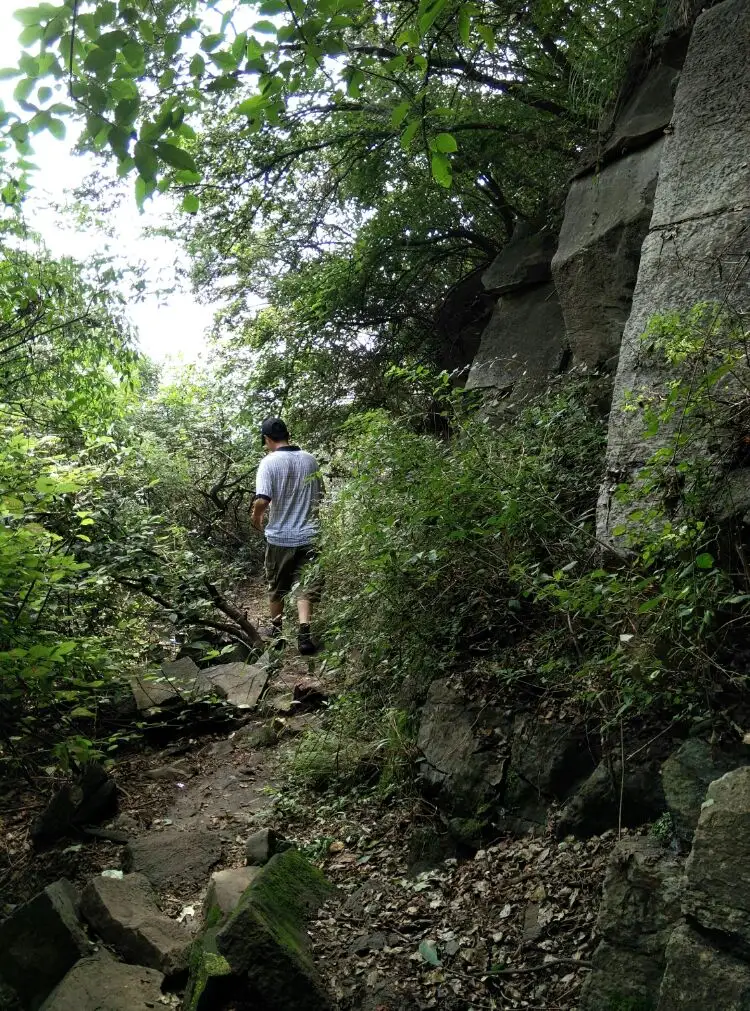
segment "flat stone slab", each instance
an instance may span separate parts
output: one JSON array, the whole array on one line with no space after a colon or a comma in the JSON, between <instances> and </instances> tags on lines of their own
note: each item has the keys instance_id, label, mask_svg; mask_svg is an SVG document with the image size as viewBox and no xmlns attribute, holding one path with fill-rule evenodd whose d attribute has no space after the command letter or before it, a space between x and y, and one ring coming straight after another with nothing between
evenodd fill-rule
<instances>
[{"instance_id":1,"label":"flat stone slab","mask_svg":"<svg viewBox=\"0 0 750 1011\"><path fill-rule=\"evenodd\" d=\"M218 833L202 828L195 828L182 831L175 829L149 833L129 843L125 851L124 869L129 872L138 872L144 875L156 889L181 886L195 887L203 885L208 877L212 868L221 860L222 848Z\"/></svg>"},{"instance_id":2,"label":"flat stone slab","mask_svg":"<svg viewBox=\"0 0 750 1011\"><path fill-rule=\"evenodd\" d=\"M81 904L83 914L100 938L128 962L148 966L168 975L187 969L192 938L187 929L161 912L158 908L153 890L147 878L135 872L120 879L100 876L93 878L84 889Z\"/></svg>"},{"instance_id":3,"label":"flat stone slab","mask_svg":"<svg viewBox=\"0 0 750 1011\"><path fill-rule=\"evenodd\" d=\"M255 709L268 681L270 669L267 664L258 663L252 665L240 662L235 662L211 667L201 672L201 677L208 691L212 690L225 699L232 706L242 709Z\"/></svg>"},{"instance_id":4,"label":"flat stone slab","mask_svg":"<svg viewBox=\"0 0 750 1011\"><path fill-rule=\"evenodd\" d=\"M17 994L25 1007L37 1008L73 965L81 958L91 953L91 949L78 918L78 896L72 884L64 878L48 886L31 900L20 907L0 925L0 976Z\"/></svg>"},{"instance_id":5,"label":"flat stone slab","mask_svg":"<svg viewBox=\"0 0 750 1011\"><path fill-rule=\"evenodd\" d=\"M142 1009L163 1007L161 1000L162 975L154 969L123 964L103 954L78 962L42 1006L41 1011L138 1011Z\"/></svg>"}]
</instances>

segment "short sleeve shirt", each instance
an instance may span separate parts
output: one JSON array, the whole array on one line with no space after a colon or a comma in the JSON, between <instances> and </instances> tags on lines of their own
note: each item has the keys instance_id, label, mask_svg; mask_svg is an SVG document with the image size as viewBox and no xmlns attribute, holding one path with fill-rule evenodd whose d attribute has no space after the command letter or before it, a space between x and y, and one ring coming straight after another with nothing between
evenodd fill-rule
<instances>
[{"instance_id":1,"label":"short sleeve shirt","mask_svg":"<svg viewBox=\"0 0 750 1011\"><path fill-rule=\"evenodd\" d=\"M319 532L318 511L322 488L317 461L312 455L298 448L289 446L280 448L268 454L259 465L256 478L256 495L270 500L270 517L265 533L267 543L287 547L294 547L308 545Z\"/></svg>"}]
</instances>

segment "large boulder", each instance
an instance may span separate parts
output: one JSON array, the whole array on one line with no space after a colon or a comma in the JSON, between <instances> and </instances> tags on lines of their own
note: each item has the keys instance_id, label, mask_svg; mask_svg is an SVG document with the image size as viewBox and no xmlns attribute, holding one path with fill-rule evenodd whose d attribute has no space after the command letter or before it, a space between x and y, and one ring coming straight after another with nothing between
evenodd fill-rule
<instances>
[{"instance_id":1,"label":"large boulder","mask_svg":"<svg viewBox=\"0 0 750 1011\"><path fill-rule=\"evenodd\" d=\"M260 873L260 868L256 866L248 866L223 869L212 873L203 906L204 922L209 926L213 926L224 920L237 906L244 892Z\"/></svg>"},{"instance_id":2,"label":"large boulder","mask_svg":"<svg viewBox=\"0 0 750 1011\"><path fill-rule=\"evenodd\" d=\"M742 767L724 776L710 785L694 837L692 850L686 864L686 886L683 902L684 911L704 928L734 936L734 940L750 950L750 767Z\"/></svg>"},{"instance_id":3,"label":"large boulder","mask_svg":"<svg viewBox=\"0 0 750 1011\"><path fill-rule=\"evenodd\" d=\"M501 402L512 394L514 404L527 395L543 387L549 377L560 373L564 368L567 358L565 326L555 286L550 281L504 294L498 301L490 321L482 335L480 346L472 365L466 385L467 389L484 390L487 411L491 414L503 409Z\"/></svg>"},{"instance_id":4,"label":"large boulder","mask_svg":"<svg viewBox=\"0 0 750 1011\"><path fill-rule=\"evenodd\" d=\"M656 819L664 813L665 801L659 771L659 762L652 758L639 764L626 765L624 777L620 762L601 762L586 780L582 783L560 811L556 831L559 837L570 835L588 837L618 826L634 827Z\"/></svg>"},{"instance_id":5,"label":"large boulder","mask_svg":"<svg viewBox=\"0 0 750 1011\"><path fill-rule=\"evenodd\" d=\"M747 226L750 185L750 102L741 100L750 85L750 67L745 46L737 43L750 32L750 8L744 0L726 0L703 13L696 23L676 93L672 130L665 138L650 230L643 246L632 308L623 337L610 417L607 457L607 474L601 490L598 514L598 537L620 550L620 532L628 529L630 512L636 508L615 493L621 482L636 481L641 468L661 449L669 446L683 420L680 410L670 420L663 420L656 434L647 434L642 412L631 408L645 401L659 408L670 394L677 371L658 353L650 353L641 340L651 318L658 313L686 312L700 302L722 307L736 319L750 307L750 274L745 267L750 250L750 231ZM728 515L742 515L750 502L746 470L734 467L733 441L738 435L729 427L701 435L701 415L698 411L681 430L692 451L712 458L721 472L717 480ZM725 375L715 393L727 403L727 418L734 398L745 397L746 382ZM651 500L636 503L642 516ZM710 321L695 324L710 327Z\"/></svg>"},{"instance_id":6,"label":"large boulder","mask_svg":"<svg viewBox=\"0 0 750 1011\"><path fill-rule=\"evenodd\" d=\"M420 766L420 775L427 790L436 795L447 810L458 815L473 817L479 810L497 809L501 804L512 737L512 719L498 708L470 702L448 679L438 679L431 684L427 700L422 712L418 735L418 744L423 756Z\"/></svg>"},{"instance_id":7,"label":"large boulder","mask_svg":"<svg viewBox=\"0 0 750 1011\"><path fill-rule=\"evenodd\" d=\"M665 951L671 932L681 916L680 898L681 862L652 838L634 838L621 841L613 852L608 865L596 930L601 940L594 954L592 971L583 987L580 1011L609 1011L616 1007L655 1007L665 963Z\"/></svg>"},{"instance_id":8,"label":"large boulder","mask_svg":"<svg viewBox=\"0 0 750 1011\"><path fill-rule=\"evenodd\" d=\"M662 780L667 807L672 816L676 835L685 842L690 842L698 822L703 801L710 783L737 767L741 759L735 751L727 751L699 738L690 738L681 745L678 750L669 757L662 768Z\"/></svg>"},{"instance_id":9,"label":"large boulder","mask_svg":"<svg viewBox=\"0 0 750 1011\"><path fill-rule=\"evenodd\" d=\"M154 968L168 976L186 969L192 939L187 929L161 912L158 907L152 887L144 876L136 873L119 878L100 876L92 878L82 893L81 906L83 915L102 940L113 948L125 961Z\"/></svg>"},{"instance_id":10,"label":"large boulder","mask_svg":"<svg viewBox=\"0 0 750 1011\"><path fill-rule=\"evenodd\" d=\"M455 283L447 292L436 317L436 333L438 340L437 357L440 367L451 374L456 385L464 382L470 365L478 349L482 332L486 326L494 307L494 297L486 292L482 280L484 267L479 267Z\"/></svg>"},{"instance_id":11,"label":"large boulder","mask_svg":"<svg viewBox=\"0 0 750 1011\"><path fill-rule=\"evenodd\" d=\"M181 886L189 888L202 886L213 867L221 860L222 846L218 833L198 827L183 830L174 829L150 833L130 842L125 850L124 867L125 871L142 873L156 889Z\"/></svg>"},{"instance_id":12,"label":"large boulder","mask_svg":"<svg viewBox=\"0 0 750 1011\"><path fill-rule=\"evenodd\" d=\"M95 825L115 814L117 809L117 786L113 779L98 762L88 762L73 783L67 784L56 791L46 808L32 823L30 833L35 845L43 845L70 834L77 833L85 826Z\"/></svg>"},{"instance_id":13,"label":"large boulder","mask_svg":"<svg viewBox=\"0 0 750 1011\"><path fill-rule=\"evenodd\" d=\"M139 1011L143 1009L163 1007L161 987L163 978L155 969L119 963L103 952L93 957L84 959L76 964L49 997L42 1006L41 1011Z\"/></svg>"},{"instance_id":14,"label":"large boulder","mask_svg":"<svg viewBox=\"0 0 750 1011\"><path fill-rule=\"evenodd\" d=\"M656 1011L750 1011L750 964L714 946L705 938L684 924L675 929L671 936L666 954L666 965Z\"/></svg>"},{"instance_id":15,"label":"large boulder","mask_svg":"<svg viewBox=\"0 0 750 1011\"><path fill-rule=\"evenodd\" d=\"M265 663L248 664L243 662L232 662L208 668L201 672L201 680L207 691L215 693L235 708L244 709L255 709L268 681L271 667Z\"/></svg>"},{"instance_id":16,"label":"large boulder","mask_svg":"<svg viewBox=\"0 0 750 1011\"><path fill-rule=\"evenodd\" d=\"M64 878L46 887L29 902L19 907L0 926L0 976L11 989L15 991L24 1007L37 1009L53 988L79 959L91 953L91 947L84 933L78 917L79 897L72 884Z\"/></svg>"},{"instance_id":17,"label":"large boulder","mask_svg":"<svg viewBox=\"0 0 750 1011\"><path fill-rule=\"evenodd\" d=\"M136 705L140 712L148 713L153 710L177 704L193 702L207 692L199 669L190 657L184 656L177 660L162 664L158 674L140 674L132 678L130 683Z\"/></svg>"},{"instance_id":18,"label":"large boulder","mask_svg":"<svg viewBox=\"0 0 750 1011\"><path fill-rule=\"evenodd\" d=\"M588 741L585 728L579 725L544 721L534 716L520 716L514 724L510 760L503 802L507 827L519 829L546 825L548 808L553 800L564 800L582 780L592 773L597 763L592 743Z\"/></svg>"},{"instance_id":19,"label":"large boulder","mask_svg":"<svg viewBox=\"0 0 750 1011\"><path fill-rule=\"evenodd\" d=\"M216 935L216 946L235 974L244 978L247 994L268 1011L330 1011L332 1006L312 961L305 929L306 922L332 893L333 889L320 872L294 849L272 857L244 894L237 908Z\"/></svg>"}]
</instances>

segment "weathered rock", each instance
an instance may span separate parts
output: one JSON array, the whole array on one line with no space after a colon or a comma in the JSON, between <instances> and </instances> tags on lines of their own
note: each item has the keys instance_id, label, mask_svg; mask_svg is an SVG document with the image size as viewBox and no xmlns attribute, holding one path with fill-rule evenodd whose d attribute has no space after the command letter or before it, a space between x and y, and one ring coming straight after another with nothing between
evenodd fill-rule
<instances>
[{"instance_id":1,"label":"weathered rock","mask_svg":"<svg viewBox=\"0 0 750 1011\"><path fill-rule=\"evenodd\" d=\"M583 988L581 999L581 1011L610 1011L614 1007L655 1007L665 963L665 949L674 926L681 918L680 893L682 863L655 840L647 838L633 838L621 841L613 852L608 865L597 926L601 941L594 954L592 971Z\"/></svg>"},{"instance_id":2,"label":"weathered rock","mask_svg":"<svg viewBox=\"0 0 750 1011\"><path fill-rule=\"evenodd\" d=\"M640 148L659 138L671 121L674 105L674 95L680 75L680 68L665 62L659 62L651 68L625 104L617 118L613 130L606 143L604 150L605 158L614 154L620 155Z\"/></svg>"},{"instance_id":3,"label":"weathered rock","mask_svg":"<svg viewBox=\"0 0 750 1011\"><path fill-rule=\"evenodd\" d=\"M483 268L479 267L458 281L447 292L436 317L436 332L438 340L437 357L441 368L450 373L456 383L463 383L479 346L481 335L492 313L495 299L485 291L482 281Z\"/></svg>"},{"instance_id":4,"label":"weathered rock","mask_svg":"<svg viewBox=\"0 0 750 1011\"><path fill-rule=\"evenodd\" d=\"M192 939L185 927L166 916L159 909L150 883L142 874L128 874L120 879L100 876L93 878L84 889L81 902L82 913L101 939L113 948L125 961L154 968L168 976L186 968Z\"/></svg>"},{"instance_id":5,"label":"weathered rock","mask_svg":"<svg viewBox=\"0 0 750 1011\"><path fill-rule=\"evenodd\" d=\"M686 886L683 902L683 910L706 928L732 935L750 951L750 767L743 767L727 774L709 786L694 838L691 852L686 864Z\"/></svg>"},{"instance_id":6,"label":"weathered rock","mask_svg":"<svg viewBox=\"0 0 750 1011\"><path fill-rule=\"evenodd\" d=\"M551 262L557 246L557 236L547 230L532 234L520 234L512 239L495 258L484 273L482 279L485 289L493 295L502 295L526 287L546 282L551 279Z\"/></svg>"},{"instance_id":7,"label":"weathered rock","mask_svg":"<svg viewBox=\"0 0 750 1011\"><path fill-rule=\"evenodd\" d=\"M158 766L145 772L145 778L153 781L170 782L179 782L189 779L193 774L193 768L186 762L177 762L171 765Z\"/></svg>"},{"instance_id":8,"label":"weathered rock","mask_svg":"<svg viewBox=\"0 0 750 1011\"><path fill-rule=\"evenodd\" d=\"M229 868L212 873L203 907L204 920L209 927L217 924L234 910L247 887L255 880L260 872L260 867L251 866L245 867Z\"/></svg>"},{"instance_id":9,"label":"weathered rock","mask_svg":"<svg viewBox=\"0 0 750 1011\"><path fill-rule=\"evenodd\" d=\"M201 674L201 681L208 690L212 690L237 709L251 709L255 708L266 686L271 668L265 663L249 664L236 662L223 664L205 669Z\"/></svg>"},{"instance_id":10,"label":"weathered rock","mask_svg":"<svg viewBox=\"0 0 750 1011\"><path fill-rule=\"evenodd\" d=\"M666 955L667 962L656 1011L746 1011L750 1011L750 965L713 946L688 926L684 925L675 929L670 939Z\"/></svg>"},{"instance_id":11,"label":"weathered rock","mask_svg":"<svg viewBox=\"0 0 750 1011\"><path fill-rule=\"evenodd\" d=\"M614 372L624 328L630 312L642 246L651 218L663 143L659 141L606 167L601 172L574 180L568 193L558 248L552 263L552 271L563 315L568 342L575 362L592 367L603 366Z\"/></svg>"},{"instance_id":12,"label":"weathered rock","mask_svg":"<svg viewBox=\"0 0 750 1011\"><path fill-rule=\"evenodd\" d=\"M40 1011L137 1011L161 1007L161 994L162 975L154 969L123 964L102 953L78 962L65 977L43 1005Z\"/></svg>"},{"instance_id":13,"label":"weathered rock","mask_svg":"<svg viewBox=\"0 0 750 1011\"><path fill-rule=\"evenodd\" d=\"M587 741L585 727L542 721L535 717L521 717L514 726L510 762L503 805L510 818L519 822L520 827L546 824L546 813L551 801L565 799L577 784L594 770L598 761Z\"/></svg>"},{"instance_id":14,"label":"weathered rock","mask_svg":"<svg viewBox=\"0 0 750 1011\"><path fill-rule=\"evenodd\" d=\"M669 757L662 768L662 780L667 807L672 815L675 831L678 837L687 842L691 840L699 819L701 807L710 783L737 767L740 761L737 755L720 749L699 738L691 738L684 742L676 752Z\"/></svg>"},{"instance_id":15,"label":"weathered rock","mask_svg":"<svg viewBox=\"0 0 750 1011\"><path fill-rule=\"evenodd\" d=\"M16 909L0 926L0 977L14 990L25 1007L36 1009L71 967L81 958L91 953L91 949L78 918L79 896L70 881L63 879L48 886L30 901Z\"/></svg>"},{"instance_id":16,"label":"weathered rock","mask_svg":"<svg viewBox=\"0 0 750 1011\"><path fill-rule=\"evenodd\" d=\"M418 745L424 757L420 765L421 777L428 790L436 794L447 809L457 814L472 817L482 808L500 807L511 743L512 720L497 708L470 703L445 679L433 681L421 717L418 735Z\"/></svg>"},{"instance_id":17,"label":"weathered rock","mask_svg":"<svg viewBox=\"0 0 750 1011\"><path fill-rule=\"evenodd\" d=\"M142 712L175 704L192 702L206 692L205 684L201 679L200 670L190 657L182 657L179 659L162 665L158 675L139 675L130 680L131 687L138 710Z\"/></svg>"},{"instance_id":18,"label":"weathered rock","mask_svg":"<svg viewBox=\"0 0 750 1011\"><path fill-rule=\"evenodd\" d=\"M247 865L263 865L269 861L272 856L289 848L289 844L278 835L273 829L266 828L257 831L248 838L245 847Z\"/></svg>"},{"instance_id":19,"label":"weathered rock","mask_svg":"<svg viewBox=\"0 0 750 1011\"><path fill-rule=\"evenodd\" d=\"M158 889L168 886L186 885L191 887L203 884L212 869L222 856L222 846L218 834L203 828L193 828L182 831L174 829L150 833L130 842L125 850L124 867L125 871L140 872Z\"/></svg>"},{"instance_id":20,"label":"weathered rock","mask_svg":"<svg viewBox=\"0 0 750 1011\"><path fill-rule=\"evenodd\" d=\"M83 826L94 825L114 815L117 808L117 787L114 781L99 763L89 762L84 767L76 782L66 785L56 792L46 809L36 818L31 827L31 836L36 844L46 844L78 830Z\"/></svg>"},{"instance_id":21,"label":"weathered rock","mask_svg":"<svg viewBox=\"0 0 750 1011\"><path fill-rule=\"evenodd\" d=\"M659 765L654 761L647 761L638 766L626 766L624 782L621 778L620 764L616 761L611 767L605 762L601 762L590 776L577 790L561 811L556 830L559 838L570 834L582 837L588 837L618 826L620 819L624 827L634 827L658 818L665 810L665 801L659 773Z\"/></svg>"},{"instance_id":22,"label":"weathered rock","mask_svg":"<svg viewBox=\"0 0 750 1011\"><path fill-rule=\"evenodd\" d=\"M263 1008L269 1011L329 1011L331 1005L312 962L305 931L305 922L332 893L332 887L317 869L311 865L294 849L272 858L249 889L245 892L238 907L216 936L217 951L225 957L233 972L244 976L248 990Z\"/></svg>"},{"instance_id":23,"label":"weathered rock","mask_svg":"<svg viewBox=\"0 0 750 1011\"><path fill-rule=\"evenodd\" d=\"M483 333L479 350L473 362L466 384L467 389L486 389L485 406L489 415L502 409L501 401L512 393L514 403L531 393L542 388L549 377L562 372L567 356L565 326L559 301L554 285L549 282L505 295L499 299L490 321Z\"/></svg>"},{"instance_id":24,"label":"weathered rock","mask_svg":"<svg viewBox=\"0 0 750 1011\"><path fill-rule=\"evenodd\" d=\"M726 0L703 13L696 23L675 97L673 131L665 138L650 230L643 246L632 309L623 337L610 417L607 456L607 476L600 492L597 535L617 548L621 542L614 530L627 529L632 505L615 495L615 486L636 478L641 467L660 449L670 444L677 425L684 426L681 412L661 424L657 435L647 437L642 412L629 408L643 399L660 404L669 394L676 368L657 353L647 353L641 339L651 318L657 313L685 311L702 302L727 307L735 319L750 307L750 275L745 267L750 249L750 231L747 226L750 203L750 161L746 155L750 136L750 102L744 101L750 79L750 67L745 46L737 44L750 30L750 8L744 0ZM738 433L712 429L710 443L707 434L700 436L698 416L680 433L690 440L691 450L713 458L722 471L716 474L716 485L725 497L727 515L743 514L749 502L746 468L733 468L732 441ZM729 405L745 394L746 384L725 376L715 393ZM636 508L646 510L650 502L640 499Z\"/></svg>"}]
</instances>

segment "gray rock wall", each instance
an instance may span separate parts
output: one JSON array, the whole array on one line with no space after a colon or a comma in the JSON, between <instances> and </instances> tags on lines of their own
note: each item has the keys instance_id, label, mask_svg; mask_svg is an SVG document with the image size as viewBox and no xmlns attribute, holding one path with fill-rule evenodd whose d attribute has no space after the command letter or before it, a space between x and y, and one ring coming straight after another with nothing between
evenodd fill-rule
<instances>
[{"instance_id":1,"label":"gray rock wall","mask_svg":"<svg viewBox=\"0 0 750 1011\"><path fill-rule=\"evenodd\" d=\"M656 357L645 353L641 338L651 318L659 312L684 311L704 300L719 303L741 313L750 307L750 154L750 8L744 0L727 0L703 14L696 24L676 94L672 131L665 139L650 230L643 247L632 309L623 335L609 427L606 476L600 498L598 518L599 537L615 544L614 529L627 520L627 510L613 498L617 483L632 479L653 453L671 437L669 425L663 426L656 438L645 438L642 413L628 409L628 400L664 400L675 371L662 366ZM744 474L726 473L726 494L745 486Z\"/></svg>"}]
</instances>

